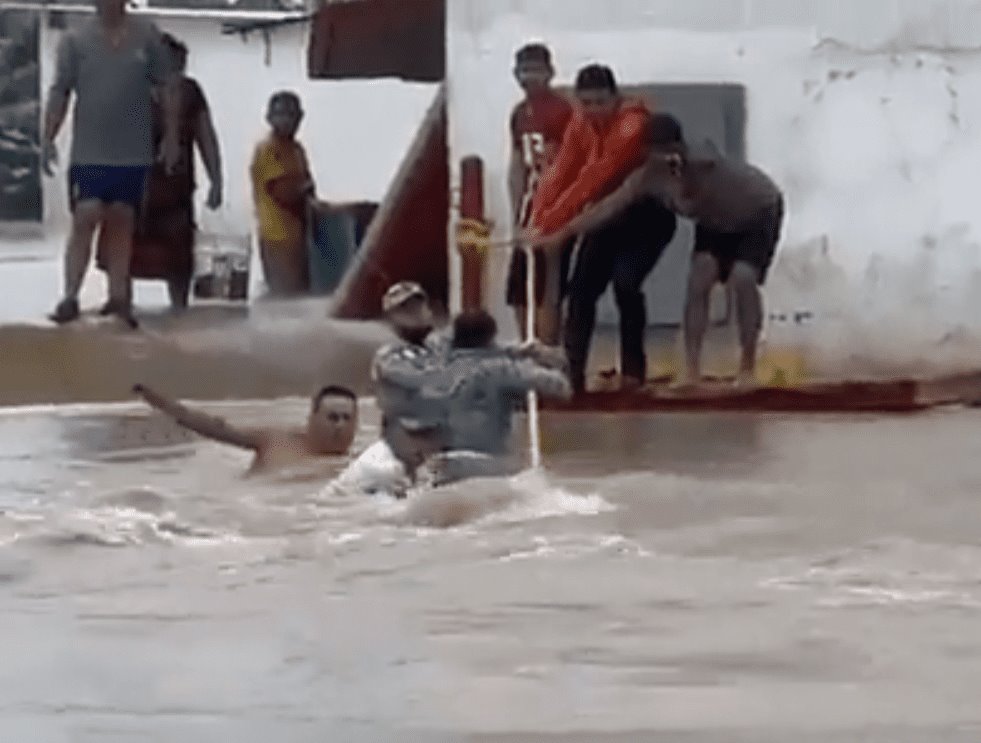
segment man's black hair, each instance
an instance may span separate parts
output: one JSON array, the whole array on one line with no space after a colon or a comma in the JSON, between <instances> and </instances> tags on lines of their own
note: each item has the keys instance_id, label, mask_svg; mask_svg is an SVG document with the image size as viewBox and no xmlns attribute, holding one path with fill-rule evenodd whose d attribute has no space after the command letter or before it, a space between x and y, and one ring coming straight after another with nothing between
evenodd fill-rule
<instances>
[{"instance_id":1,"label":"man's black hair","mask_svg":"<svg viewBox=\"0 0 981 743\"><path fill-rule=\"evenodd\" d=\"M268 103L268 107L270 110L276 105L280 103L288 103L294 106L298 110L302 110L300 97L294 92L289 90L281 90L272 94Z\"/></svg>"},{"instance_id":2,"label":"man's black hair","mask_svg":"<svg viewBox=\"0 0 981 743\"><path fill-rule=\"evenodd\" d=\"M650 146L660 146L679 145L684 143L682 124L675 117L667 113L654 113L651 118L648 131Z\"/></svg>"},{"instance_id":3,"label":"man's black hair","mask_svg":"<svg viewBox=\"0 0 981 743\"><path fill-rule=\"evenodd\" d=\"M579 70L575 83L575 87L576 91L590 90L607 90L614 94L618 93L618 86L613 72L611 68L607 66L598 64L591 64Z\"/></svg>"},{"instance_id":4,"label":"man's black hair","mask_svg":"<svg viewBox=\"0 0 981 743\"><path fill-rule=\"evenodd\" d=\"M171 51L179 54L186 58L188 55L188 49L186 44L171 34L166 32L162 34L162 40L165 46Z\"/></svg>"},{"instance_id":5,"label":"man's black hair","mask_svg":"<svg viewBox=\"0 0 981 743\"><path fill-rule=\"evenodd\" d=\"M497 324L493 317L484 310L469 310L460 313L453 321L453 336L452 345L456 348L481 348L489 346L494 340L497 332Z\"/></svg>"},{"instance_id":6,"label":"man's black hair","mask_svg":"<svg viewBox=\"0 0 981 743\"><path fill-rule=\"evenodd\" d=\"M551 51L544 44L535 42L527 44L520 48L515 55L515 60L516 64L520 64L524 62L539 62L552 67Z\"/></svg>"},{"instance_id":7,"label":"man's black hair","mask_svg":"<svg viewBox=\"0 0 981 743\"><path fill-rule=\"evenodd\" d=\"M346 387L335 385L329 385L320 389L318 393L313 398L313 410L318 411L325 397L342 397L347 398L354 402L357 402L357 396L353 391Z\"/></svg>"}]
</instances>

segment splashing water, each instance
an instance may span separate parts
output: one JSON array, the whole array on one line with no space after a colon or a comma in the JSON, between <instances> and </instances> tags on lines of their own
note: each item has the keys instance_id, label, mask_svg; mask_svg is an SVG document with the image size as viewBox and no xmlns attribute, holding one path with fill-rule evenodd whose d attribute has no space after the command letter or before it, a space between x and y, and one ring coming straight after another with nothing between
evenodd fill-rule
<instances>
[{"instance_id":1,"label":"splashing water","mask_svg":"<svg viewBox=\"0 0 981 743\"><path fill-rule=\"evenodd\" d=\"M549 482L547 474L543 469L528 469L510 477L475 478L443 487L417 491L410 496L405 508L404 519L409 524L447 528L472 523L516 523L569 515L589 516L613 510L613 506L597 494L577 495Z\"/></svg>"}]
</instances>

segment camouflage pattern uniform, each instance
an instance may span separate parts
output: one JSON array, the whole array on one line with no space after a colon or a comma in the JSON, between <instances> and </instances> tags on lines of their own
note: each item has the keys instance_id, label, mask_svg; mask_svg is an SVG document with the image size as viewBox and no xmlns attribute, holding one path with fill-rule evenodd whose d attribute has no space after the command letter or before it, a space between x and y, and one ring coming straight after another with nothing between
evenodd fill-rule
<instances>
[{"instance_id":1,"label":"camouflage pattern uniform","mask_svg":"<svg viewBox=\"0 0 981 743\"><path fill-rule=\"evenodd\" d=\"M378 405L382 414L382 437L403 464L413 481L422 462L438 452L465 451L463 473L447 479L459 479L472 470L488 473L501 469L511 432L511 420L515 407L531 389L550 397L567 397L572 393L565 372L551 368L564 364L564 356L551 357L546 349L496 345L486 349L454 349L448 331L435 331L430 334L423 345L400 341L385 346L376 353L371 370ZM457 460L450 455L446 468ZM471 464L470 459L483 461ZM462 469L454 463L454 470Z\"/></svg>"},{"instance_id":2,"label":"camouflage pattern uniform","mask_svg":"<svg viewBox=\"0 0 981 743\"><path fill-rule=\"evenodd\" d=\"M449 351L445 361L422 390L420 397L435 410L443 407L445 418L445 448L452 450L467 450L496 456L507 454L513 412L526 394L533 390L545 397L567 398L572 392L566 375L562 371L544 366L529 358L523 358L512 349L488 348L484 349L456 349Z\"/></svg>"},{"instance_id":3,"label":"camouflage pattern uniform","mask_svg":"<svg viewBox=\"0 0 981 743\"><path fill-rule=\"evenodd\" d=\"M372 362L371 377L375 388L376 400L382 415L381 434L397 457L402 460L411 475L424 457L441 447L438 441L446 417L441 402L423 399L420 392L442 365L444 357L437 342L419 345L401 341L386 345L377 352Z\"/></svg>"}]
</instances>

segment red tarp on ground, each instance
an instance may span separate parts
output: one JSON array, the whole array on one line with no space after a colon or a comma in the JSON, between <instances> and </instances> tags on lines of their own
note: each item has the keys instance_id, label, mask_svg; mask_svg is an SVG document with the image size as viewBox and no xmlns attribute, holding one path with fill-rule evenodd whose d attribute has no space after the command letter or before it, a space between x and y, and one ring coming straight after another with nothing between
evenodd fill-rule
<instances>
[{"instance_id":1,"label":"red tarp on ground","mask_svg":"<svg viewBox=\"0 0 981 743\"><path fill-rule=\"evenodd\" d=\"M314 18L308 52L308 73L311 78L353 78L396 77L413 81L441 82L445 75L445 0L359 0L355 1L328 3L319 10Z\"/></svg>"},{"instance_id":2,"label":"red tarp on ground","mask_svg":"<svg viewBox=\"0 0 981 743\"><path fill-rule=\"evenodd\" d=\"M911 380L878 382L849 382L813 384L791 389L766 388L744 391L729 389L708 390L686 394L657 392L651 389L632 392L590 392L569 402L542 401L544 409L584 412L725 411L854 413L859 412L902 413L928 409L932 404L918 399L917 383Z\"/></svg>"}]
</instances>

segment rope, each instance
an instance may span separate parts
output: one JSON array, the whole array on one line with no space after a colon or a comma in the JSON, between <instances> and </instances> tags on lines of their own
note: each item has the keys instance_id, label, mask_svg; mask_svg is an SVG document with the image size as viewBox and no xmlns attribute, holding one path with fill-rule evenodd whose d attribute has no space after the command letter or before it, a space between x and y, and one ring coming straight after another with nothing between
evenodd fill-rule
<instances>
[{"instance_id":1,"label":"rope","mask_svg":"<svg viewBox=\"0 0 981 743\"><path fill-rule=\"evenodd\" d=\"M536 310L535 291L535 252L530 245L522 245L526 255L526 334L526 342L533 342L535 338L535 314ZM527 398L527 406L531 468L536 471L541 469L541 438L539 422L539 411L537 391L529 390ZM530 217L532 196L537 179L536 172L533 168L529 173L528 181L519 211L518 218L518 227L525 228ZM517 241L511 240L511 246L516 245Z\"/></svg>"},{"instance_id":2,"label":"rope","mask_svg":"<svg viewBox=\"0 0 981 743\"><path fill-rule=\"evenodd\" d=\"M529 430L531 465L533 470L541 469L541 449L538 400L536 390L529 390L527 403ZM535 271L534 250L529 246L525 246L526 254L526 337L529 342L535 340Z\"/></svg>"},{"instance_id":3,"label":"rope","mask_svg":"<svg viewBox=\"0 0 981 743\"><path fill-rule=\"evenodd\" d=\"M490 239L491 227L480 220L469 218L461 218L456 224L456 242L459 249L471 251L483 255L493 249L493 244Z\"/></svg>"}]
</instances>

